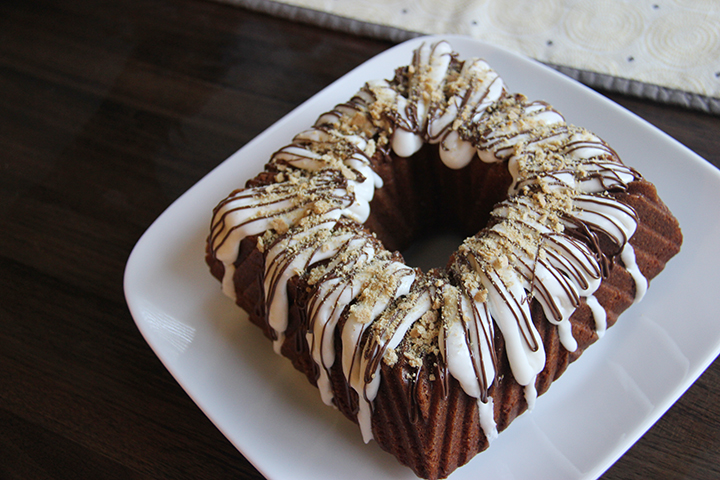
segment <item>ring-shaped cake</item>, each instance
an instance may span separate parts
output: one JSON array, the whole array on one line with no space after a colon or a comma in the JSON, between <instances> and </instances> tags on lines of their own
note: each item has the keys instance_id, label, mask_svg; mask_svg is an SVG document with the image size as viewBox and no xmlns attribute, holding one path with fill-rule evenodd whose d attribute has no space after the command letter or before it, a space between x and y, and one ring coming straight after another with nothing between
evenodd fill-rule
<instances>
[{"instance_id":1,"label":"ring-shaped cake","mask_svg":"<svg viewBox=\"0 0 720 480\"><path fill-rule=\"evenodd\" d=\"M446 41L418 47L409 65L397 69L394 79L369 81L353 98L319 117L315 125L274 154L263 171L221 202L213 213L206 260L225 291L273 341L276 352L284 355L318 387L322 400L358 423L365 441L375 440L423 478L443 478L485 448L517 415L530 408L551 383L634 302L641 299L650 281L679 250L683 238L676 220L658 197L653 185L622 163L610 145L583 128L570 125L549 104L509 93L501 78L483 59L460 60ZM400 251L425 232L450 227L468 235L444 267L425 272L404 264Z\"/></svg>"}]
</instances>

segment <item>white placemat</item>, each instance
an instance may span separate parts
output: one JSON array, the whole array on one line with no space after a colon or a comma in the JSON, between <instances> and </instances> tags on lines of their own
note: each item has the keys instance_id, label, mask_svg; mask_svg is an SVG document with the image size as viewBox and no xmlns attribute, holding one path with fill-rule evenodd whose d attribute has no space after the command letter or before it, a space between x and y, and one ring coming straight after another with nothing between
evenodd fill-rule
<instances>
[{"instance_id":1,"label":"white placemat","mask_svg":"<svg viewBox=\"0 0 720 480\"><path fill-rule=\"evenodd\" d=\"M463 34L507 48L553 66L570 76L594 87L720 114L720 0L386 0L218 0L270 14L357 34L398 41L422 34Z\"/></svg>"}]
</instances>

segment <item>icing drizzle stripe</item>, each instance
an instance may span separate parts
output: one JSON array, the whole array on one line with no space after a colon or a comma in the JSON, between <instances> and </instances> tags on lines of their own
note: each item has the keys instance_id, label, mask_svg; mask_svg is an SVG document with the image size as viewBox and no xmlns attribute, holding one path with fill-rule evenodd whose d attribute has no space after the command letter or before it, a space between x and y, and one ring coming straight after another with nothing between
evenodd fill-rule
<instances>
[{"instance_id":1,"label":"icing drizzle stripe","mask_svg":"<svg viewBox=\"0 0 720 480\"><path fill-rule=\"evenodd\" d=\"M418 48L409 66L400 69L395 79L368 82L353 98L319 117L315 124L271 157L264 184L236 191L214 209L209 242L212 254L225 265L224 291L234 298L232 279L240 241L255 235L265 261L264 284L266 321L272 330L276 352L281 350L287 325L287 284L299 275L308 287L305 309L309 323L304 337L318 371L317 384L324 402L333 405L334 395L329 375L340 347L343 375L358 397L357 417L365 441L372 439L372 404L379 388L381 361L390 362L400 344L413 344L429 328L437 328L430 352L436 359L441 383L452 374L468 395L478 399L480 423L489 440L497 436L492 398L487 394L496 378L495 326L502 332L513 376L524 387L529 408L535 403L535 379L545 365L544 347L530 315L530 302L538 301L550 323L556 325L563 346L570 352L578 348L568 319L584 303L593 311L598 337L606 330L606 314L594 296L614 256L618 256L636 283L637 300L648 288L629 241L638 226L635 211L612 196L640 176L622 163L613 149L592 133L566 123L562 115L546 103L508 94L502 79L481 59L459 61L446 41ZM452 169L464 168L476 155L481 162L505 162L513 180L506 199L491 211L492 226L465 240L446 270L429 276L415 271L385 250L373 236L356 227L367 220L375 188L382 188L382 179L372 170L371 159L378 149L392 148L398 156L409 157L427 143L437 144L442 162ZM606 254L600 246L610 243L614 250ZM337 329L342 344L335 345Z\"/></svg>"}]
</instances>

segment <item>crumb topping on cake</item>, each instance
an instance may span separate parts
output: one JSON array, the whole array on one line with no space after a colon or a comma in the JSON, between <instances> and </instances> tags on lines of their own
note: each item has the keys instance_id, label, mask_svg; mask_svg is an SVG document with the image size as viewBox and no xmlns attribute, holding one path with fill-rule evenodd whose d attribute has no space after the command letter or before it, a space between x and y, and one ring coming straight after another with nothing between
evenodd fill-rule
<instances>
[{"instance_id":1,"label":"crumb topping on cake","mask_svg":"<svg viewBox=\"0 0 720 480\"><path fill-rule=\"evenodd\" d=\"M334 400L329 371L340 360L347 383L358 395L358 421L366 441L371 438L372 403L379 387L381 362L393 366L403 357L412 369L443 366L478 403L484 433L491 439L496 435L489 392L496 375L494 328L500 328L513 376L526 390L529 405L534 401L534 382L546 362L542 342L530 316L530 303L537 300L568 352L578 347L568 319L584 300L591 305L610 258L599 247L600 237L614 244L625 265L633 266L635 257L628 241L638 225L634 210L608 193L623 190L640 175L625 165L605 142L587 130L567 124L561 114L543 101L529 101L524 95L508 93L501 78L481 59L459 60L446 41L418 48L409 66L397 70L394 79L368 82L351 100L320 116L315 124L273 155L267 166L271 181L234 192L214 210L209 243L213 255L225 265L224 292L234 297L232 281L240 240L253 235L265 261L264 286L266 320L274 333L275 349L280 352L287 326L287 285L291 278L300 277L306 286L307 342L318 371L317 385L326 404ZM383 181L372 168L371 157L390 148L400 157L410 157L426 143L437 145L441 160L451 169L462 169L472 161L505 162L513 180L506 199L493 207L490 225L461 243L446 269L423 273L407 266L360 225L369 217L369 202ZM644 293L644 278L633 269L638 295ZM604 317L596 314L597 332L604 331ZM336 330L340 339L341 359L336 359Z\"/></svg>"}]
</instances>

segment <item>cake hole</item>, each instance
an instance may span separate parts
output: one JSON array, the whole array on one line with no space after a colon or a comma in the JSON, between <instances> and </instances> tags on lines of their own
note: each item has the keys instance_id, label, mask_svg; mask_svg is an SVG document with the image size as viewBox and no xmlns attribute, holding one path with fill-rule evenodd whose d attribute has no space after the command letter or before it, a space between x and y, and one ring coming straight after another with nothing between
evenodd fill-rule
<instances>
[{"instance_id":1,"label":"cake hole","mask_svg":"<svg viewBox=\"0 0 720 480\"><path fill-rule=\"evenodd\" d=\"M453 254L465 239L476 234L490 222L490 212L496 204L506 198L512 178L503 162L486 163L475 157L466 168L458 170L449 169L440 161L438 145L427 144L411 158L403 158L391 155L391 161L378 160L378 171L384 182L383 188L376 191L370 206L371 214L364 225L375 234L387 250L400 252L408 266L426 271L435 268L444 270Z\"/></svg>"},{"instance_id":2,"label":"cake hole","mask_svg":"<svg viewBox=\"0 0 720 480\"><path fill-rule=\"evenodd\" d=\"M449 260L451 254L455 252L466 237L458 232L438 231L429 232L418 239L407 248L401 252L408 266L421 268L425 273L432 268L441 268L445 267Z\"/></svg>"}]
</instances>

